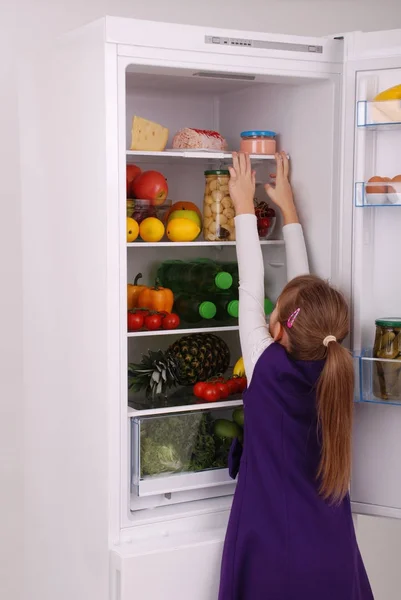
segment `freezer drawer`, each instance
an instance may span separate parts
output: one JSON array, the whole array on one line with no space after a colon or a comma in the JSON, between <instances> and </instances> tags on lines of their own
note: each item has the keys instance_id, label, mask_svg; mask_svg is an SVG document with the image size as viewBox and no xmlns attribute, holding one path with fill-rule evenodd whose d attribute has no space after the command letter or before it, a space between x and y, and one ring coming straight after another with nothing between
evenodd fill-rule
<instances>
[{"instance_id":1,"label":"freezer drawer","mask_svg":"<svg viewBox=\"0 0 401 600\"><path fill-rule=\"evenodd\" d=\"M190 534L136 544L126 544L111 551L111 600L215 600L218 596L221 558L225 533L225 529L210 532Z\"/></svg>"},{"instance_id":2,"label":"freezer drawer","mask_svg":"<svg viewBox=\"0 0 401 600\"><path fill-rule=\"evenodd\" d=\"M228 456L231 443L235 437L242 438L242 427L237 423L241 423L242 408L233 409L204 410L174 414L166 414L154 416L135 417L131 419L131 492L139 496L148 496L234 484L228 473Z\"/></svg>"}]
</instances>

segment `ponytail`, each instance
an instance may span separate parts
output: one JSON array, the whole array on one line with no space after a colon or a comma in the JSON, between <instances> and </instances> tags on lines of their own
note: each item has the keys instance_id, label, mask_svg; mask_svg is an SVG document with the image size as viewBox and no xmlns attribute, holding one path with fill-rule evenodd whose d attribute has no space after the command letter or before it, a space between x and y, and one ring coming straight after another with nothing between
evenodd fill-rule
<instances>
[{"instance_id":1,"label":"ponytail","mask_svg":"<svg viewBox=\"0 0 401 600\"><path fill-rule=\"evenodd\" d=\"M337 503L341 502L348 492L351 473L351 443L353 410L354 376L353 362L350 353L337 342L331 341L327 346L327 358L318 383L317 392L317 408L322 450L318 473L318 478L320 482L320 493L327 500Z\"/></svg>"}]
</instances>

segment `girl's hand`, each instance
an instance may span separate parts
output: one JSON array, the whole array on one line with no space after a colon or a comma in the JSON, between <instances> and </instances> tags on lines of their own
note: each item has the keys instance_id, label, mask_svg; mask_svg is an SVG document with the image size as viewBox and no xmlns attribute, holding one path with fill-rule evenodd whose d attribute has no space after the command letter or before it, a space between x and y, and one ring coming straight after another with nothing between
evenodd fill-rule
<instances>
[{"instance_id":1,"label":"girl's hand","mask_svg":"<svg viewBox=\"0 0 401 600\"><path fill-rule=\"evenodd\" d=\"M289 163L287 155L284 151L275 155L277 168L276 175L275 188L268 184L265 185L266 192L270 198L280 209L283 215L285 225L292 223L298 223L299 221L294 201L292 189L289 180Z\"/></svg>"},{"instance_id":2,"label":"girl's hand","mask_svg":"<svg viewBox=\"0 0 401 600\"><path fill-rule=\"evenodd\" d=\"M233 153L233 166L229 168L230 173L229 190L230 196L234 205L236 215L247 214L254 214L255 178L255 173L251 168L251 162L248 154L240 153Z\"/></svg>"}]
</instances>

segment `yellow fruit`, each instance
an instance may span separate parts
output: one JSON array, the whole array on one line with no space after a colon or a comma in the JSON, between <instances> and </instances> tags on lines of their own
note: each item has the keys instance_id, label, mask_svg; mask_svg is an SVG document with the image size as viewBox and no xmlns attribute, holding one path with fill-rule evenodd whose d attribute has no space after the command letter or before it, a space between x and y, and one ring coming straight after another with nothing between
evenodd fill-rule
<instances>
[{"instance_id":1,"label":"yellow fruit","mask_svg":"<svg viewBox=\"0 0 401 600\"><path fill-rule=\"evenodd\" d=\"M126 231L127 243L129 243L134 242L137 238L139 234L139 227L138 222L131 218L127 218L126 221Z\"/></svg>"},{"instance_id":2,"label":"yellow fruit","mask_svg":"<svg viewBox=\"0 0 401 600\"><path fill-rule=\"evenodd\" d=\"M162 222L158 219L154 217L148 217L142 221L139 227L139 234L143 241L148 242L159 242L163 237L165 232L165 228Z\"/></svg>"},{"instance_id":3,"label":"yellow fruit","mask_svg":"<svg viewBox=\"0 0 401 600\"><path fill-rule=\"evenodd\" d=\"M392 100L397 100L401 99L401 85L397 85L395 86L390 88L383 91L377 95L374 99L375 102L387 101Z\"/></svg>"},{"instance_id":4,"label":"yellow fruit","mask_svg":"<svg viewBox=\"0 0 401 600\"><path fill-rule=\"evenodd\" d=\"M189 219L183 218L178 218L170 221L167 226L167 236L170 241L175 242L190 242L196 239L200 233L200 229L197 224L193 221Z\"/></svg>"},{"instance_id":5,"label":"yellow fruit","mask_svg":"<svg viewBox=\"0 0 401 600\"><path fill-rule=\"evenodd\" d=\"M184 218L189 219L195 222L198 227L201 228L202 226L201 218L199 216L197 212L190 210L176 210L178 211L173 211L170 215L168 219L168 223L169 222L174 219L180 218Z\"/></svg>"},{"instance_id":6,"label":"yellow fruit","mask_svg":"<svg viewBox=\"0 0 401 600\"><path fill-rule=\"evenodd\" d=\"M237 362L234 367L233 371L233 375L239 376L241 377L245 376L245 370L244 361L242 357L237 361Z\"/></svg>"}]
</instances>

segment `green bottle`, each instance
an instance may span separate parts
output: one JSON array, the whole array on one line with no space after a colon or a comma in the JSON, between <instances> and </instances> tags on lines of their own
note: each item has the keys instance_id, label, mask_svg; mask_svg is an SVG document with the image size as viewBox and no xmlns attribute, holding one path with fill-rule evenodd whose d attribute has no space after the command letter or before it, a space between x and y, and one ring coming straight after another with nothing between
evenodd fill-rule
<instances>
[{"instance_id":1,"label":"green bottle","mask_svg":"<svg viewBox=\"0 0 401 600\"><path fill-rule=\"evenodd\" d=\"M203 320L209 320L214 318L216 314L216 305L212 302L198 298L200 296L192 296L183 294L177 297L175 301L173 310L184 322L191 323L197 323Z\"/></svg>"},{"instance_id":2,"label":"green bottle","mask_svg":"<svg viewBox=\"0 0 401 600\"><path fill-rule=\"evenodd\" d=\"M207 259L198 259L191 261L166 261L159 267L157 276L163 286L171 289L174 293L195 294L214 293L223 290L227 290L231 288L233 283L233 279L231 274L223 270L218 264L211 260Z\"/></svg>"}]
</instances>

